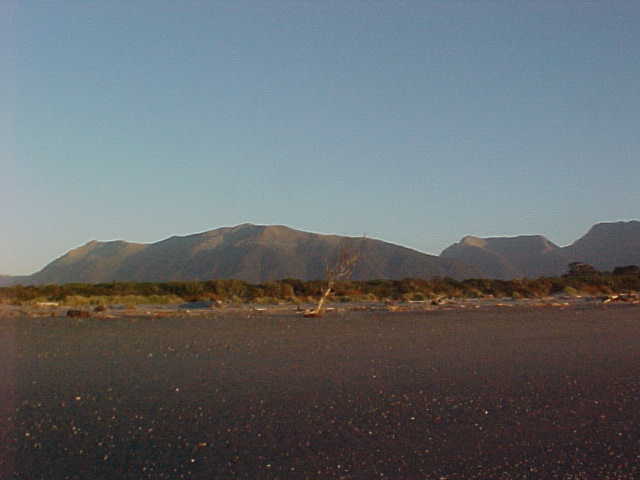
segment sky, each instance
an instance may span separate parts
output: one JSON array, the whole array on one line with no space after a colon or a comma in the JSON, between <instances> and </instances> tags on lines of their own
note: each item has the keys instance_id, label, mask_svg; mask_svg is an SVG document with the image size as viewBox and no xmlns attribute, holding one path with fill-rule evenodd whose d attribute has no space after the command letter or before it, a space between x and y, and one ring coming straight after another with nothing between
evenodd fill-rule
<instances>
[{"instance_id":1,"label":"sky","mask_svg":"<svg viewBox=\"0 0 640 480\"><path fill-rule=\"evenodd\" d=\"M0 3L0 250L0 274L30 274L69 250L94 239L148 242L247 222L284 225L307 231L376 238L435 254L466 235L489 236L542 234L561 246L572 243L597 222L640 218L640 1L619 1L293 0L108 0L23 1L5 0Z\"/></svg>"}]
</instances>

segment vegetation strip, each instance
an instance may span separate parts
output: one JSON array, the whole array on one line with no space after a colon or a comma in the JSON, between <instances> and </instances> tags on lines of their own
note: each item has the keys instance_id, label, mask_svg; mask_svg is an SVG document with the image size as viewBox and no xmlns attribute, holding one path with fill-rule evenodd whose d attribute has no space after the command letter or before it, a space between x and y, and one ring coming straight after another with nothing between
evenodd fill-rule
<instances>
[{"instance_id":1,"label":"vegetation strip","mask_svg":"<svg viewBox=\"0 0 640 480\"><path fill-rule=\"evenodd\" d=\"M148 283L118 282L95 284L72 283L61 285L22 285L0 288L0 303L17 305L58 304L77 306L120 304L125 305L150 304L177 304L185 302L206 301L217 303L249 303L266 304L289 303L315 303L326 289L326 281L305 281L290 279L260 284L252 284L234 279L205 281ZM640 292L640 275L636 273L628 274L618 270L613 273L590 271L571 272L560 277L509 280L471 279L459 281L449 278L357 281L336 281L333 285L329 300L336 302L421 301L437 301L442 298L482 298L486 297L541 298L556 295L608 295Z\"/></svg>"}]
</instances>

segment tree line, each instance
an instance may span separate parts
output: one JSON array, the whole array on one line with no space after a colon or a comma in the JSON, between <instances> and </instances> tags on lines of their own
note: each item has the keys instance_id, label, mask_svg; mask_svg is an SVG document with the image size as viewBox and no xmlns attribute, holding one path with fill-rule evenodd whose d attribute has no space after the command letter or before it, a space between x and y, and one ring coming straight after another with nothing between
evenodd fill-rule
<instances>
[{"instance_id":1,"label":"tree line","mask_svg":"<svg viewBox=\"0 0 640 480\"><path fill-rule=\"evenodd\" d=\"M589 265L576 262L569 265L568 272L562 276L512 280L478 279L455 280L451 278L352 281L346 280L334 282L330 301L418 301L446 297L460 298L487 297L538 298L553 295L600 295L640 291L640 268L634 265L618 267L611 272L600 272ZM119 299L129 299L130 303L174 303L205 300L226 303L256 303L315 302L326 290L326 280L308 281L288 279L258 284L232 279L202 281L144 282L77 283L42 285L19 285L0 288L0 302L20 304L32 302L53 302L64 303L72 299L87 299L87 303L104 303Z\"/></svg>"}]
</instances>

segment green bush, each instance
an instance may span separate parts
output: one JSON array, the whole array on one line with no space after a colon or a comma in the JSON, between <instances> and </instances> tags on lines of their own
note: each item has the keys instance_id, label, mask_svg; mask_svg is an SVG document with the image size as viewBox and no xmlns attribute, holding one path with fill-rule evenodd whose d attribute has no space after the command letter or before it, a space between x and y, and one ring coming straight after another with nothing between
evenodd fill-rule
<instances>
[{"instance_id":1,"label":"green bush","mask_svg":"<svg viewBox=\"0 0 640 480\"><path fill-rule=\"evenodd\" d=\"M54 302L77 307L116 304L173 304L193 300L207 300L238 304L250 302L280 302L315 303L326 287L326 281L305 281L289 279L261 284L250 284L236 279L204 281L152 283L114 282L99 284L76 284L25 286L20 285L0 288L0 303L33 305L39 302ZM579 266L573 268L581 274L549 278L505 280L473 279L458 281L449 278L354 281L336 282L333 294L334 301L379 301L384 299L405 300L421 300L439 297L487 297L538 298L555 294L576 295L580 293L591 295L615 292L640 292L640 276L629 272L636 271L628 268L617 269L616 274L588 270Z\"/></svg>"},{"instance_id":2,"label":"green bush","mask_svg":"<svg viewBox=\"0 0 640 480\"><path fill-rule=\"evenodd\" d=\"M565 295L571 296L573 297L578 296L581 294L580 293L576 288L569 286L565 286L562 291Z\"/></svg>"}]
</instances>

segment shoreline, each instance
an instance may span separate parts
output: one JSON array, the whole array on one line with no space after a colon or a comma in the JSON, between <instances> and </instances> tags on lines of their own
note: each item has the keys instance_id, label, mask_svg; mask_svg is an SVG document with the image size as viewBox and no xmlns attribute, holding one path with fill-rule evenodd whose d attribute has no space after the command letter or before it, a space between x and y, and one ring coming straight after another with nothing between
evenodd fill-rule
<instances>
[{"instance_id":1,"label":"shoreline","mask_svg":"<svg viewBox=\"0 0 640 480\"><path fill-rule=\"evenodd\" d=\"M179 304L144 304L132 306L120 305L110 305L96 310L94 306L77 307L49 302L33 305L18 305L0 304L0 318L14 317L64 317L71 311L80 311L85 318L109 319L129 317L205 316L212 316L240 314L249 315L266 315L293 314L302 316L305 311L316 306L312 303L252 304L235 304L217 305L211 302L195 302ZM553 296L538 298L514 299L510 297L502 298L447 298L438 302L432 301L362 302L328 302L326 311L320 318L355 312L398 312L423 313L445 311L466 311L496 309L544 309L589 308L609 307L616 305L640 305L640 297L636 294L616 294L607 296Z\"/></svg>"}]
</instances>

